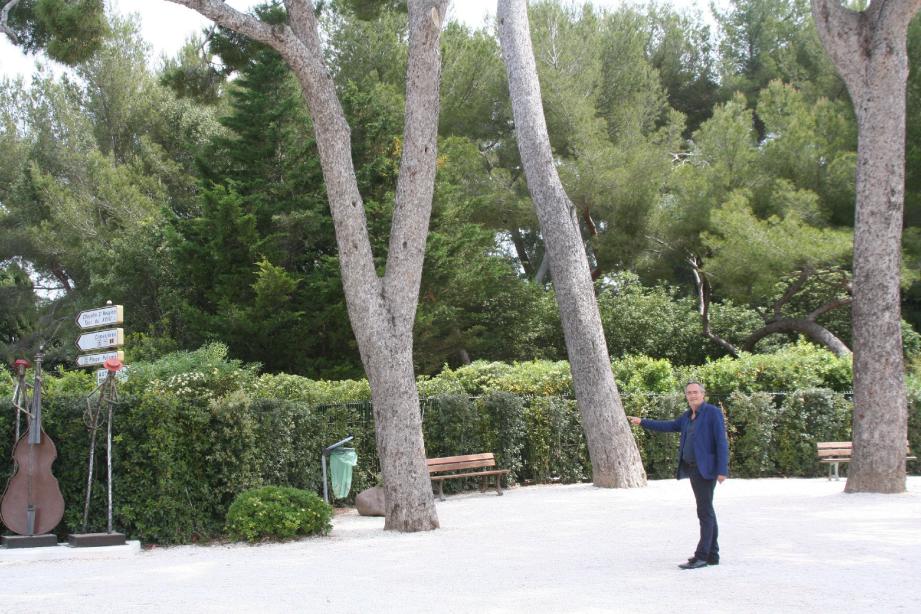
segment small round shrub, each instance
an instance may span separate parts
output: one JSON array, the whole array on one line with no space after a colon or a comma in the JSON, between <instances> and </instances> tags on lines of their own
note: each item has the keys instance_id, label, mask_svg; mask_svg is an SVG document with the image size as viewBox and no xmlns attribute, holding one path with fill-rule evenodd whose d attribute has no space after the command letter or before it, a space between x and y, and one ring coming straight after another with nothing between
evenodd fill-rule
<instances>
[{"instance_id":1,"label":"small round shrub","mask_svg":"<svg viewBox=\"0 0 921 614\"><path fill-rule=\"evenodd\" d=\"M239 494L231 505L227 512L225 531L233 539L253 542L262 540L283 539L317 534L326 535L331 529L332 507L313 492L289 487L267 486L245 491Z\"/></svg>"}]
</instances>

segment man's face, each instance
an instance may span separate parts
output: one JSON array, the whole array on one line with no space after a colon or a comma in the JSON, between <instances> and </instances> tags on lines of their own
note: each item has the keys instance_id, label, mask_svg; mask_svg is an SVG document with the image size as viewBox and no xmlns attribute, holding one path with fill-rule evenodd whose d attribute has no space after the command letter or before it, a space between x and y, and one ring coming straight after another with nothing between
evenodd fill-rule
<instances>
[{"instance_id":1,"label":"man's face","mask_svg":"<svg viewBox=\"0 0 921 614\"><path fill-rule=\"evenodd\" d=\"M691 408L696 411L696 410L704 401L704 394L699 385L697 384L689 384L685 390L685 395L688 403Z\"/></svg>"}]
</instances>

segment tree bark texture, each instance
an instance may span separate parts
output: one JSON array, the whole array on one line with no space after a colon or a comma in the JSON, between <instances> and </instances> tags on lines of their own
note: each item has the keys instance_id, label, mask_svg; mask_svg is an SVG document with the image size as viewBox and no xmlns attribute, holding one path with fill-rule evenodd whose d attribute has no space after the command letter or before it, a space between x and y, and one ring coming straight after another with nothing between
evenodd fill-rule
<instances>
[{"instance_id":1,"label":"tree bark texture","mask_svg":"<svg viewBox=\"0 0 921 614\"><path fill-rule=\"evenodd\" d=\"M563 188L555 168L548 137L530 34L525 0L499 0L497 12L500 40L508 77L518 144L530 194L534 202L550 262L550 270L561 315L576 397L581 414L592 466L594 485L601 487L636 487L645 485L646 479L638 449L624 413L617 387L614 380L588 264L582 242L576 210Z\"/></svg>"},{"instance_id":2,"label":"tree bark texture","mask_svg":"<svg viewBox=\"0 0 921 614\"><path fill-rule=\"evenodd\" d=\"M439 525L426 463L418 396L412 362L412 335L434 187L439 101L440 65L439 38L448 0L409 0L409 40L403 149L385 274L381 278L375 270L362 198L357 185L351 151L350 132L331 75L324 64L316 16L310 0L285 0L288 24L271 25L231 8L220 0L168 0L193 9L225 27L273 47L285 59L299 81L311 115L336 236L348 313L371 389L377 441L385 494L385 529L407 532L436 529Z\"/></svg>"},{"instance_id":3,"label":"tree bark texture","mask_svg":"<svg viewBox=\"0 0 921 614\"><path fill-rule=\"evenodd\" d=\"M907 431L907 408L900 325L900 294L899 277L904 195L906 81L908 76L907 27L921 5L921 0L874 0L865 11L857 12L842 7L837 0L812 0L813 13L822 43L845 82L854 106L858 124L853 293L854 399L853 434L853 455L845 488L847 492L902 493L906 487L905 455Z\"/></svg>"}]
</instances>

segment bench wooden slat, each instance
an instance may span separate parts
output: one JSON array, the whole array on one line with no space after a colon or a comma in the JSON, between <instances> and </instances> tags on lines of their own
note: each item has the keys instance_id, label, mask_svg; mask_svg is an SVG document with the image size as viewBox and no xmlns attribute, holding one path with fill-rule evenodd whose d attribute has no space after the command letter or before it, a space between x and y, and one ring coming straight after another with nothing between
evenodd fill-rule
<instances>
[{"instance_id":1,"label":"bench wooden slat","mask_svg":"<svg viewBox=\"0 0 921 614\"><path fill-rule=\"evenodd\" d=\"M489 467L497 465L494 460L477 460L479 461L462 462L458 462L434 465L429 465L428 469L430 474L468 469L474 469L482 467Z\"/></svg>"},{"instance_id":2,"label":"bench wooden slat","mask_svg":"<svg viewBox=\"0 0 921 614\"><path fill-rule=\"evenodd\" d=\"M852 441L846 441L842 442L817 442L817 449L834 448L844 448L848 449L852 448Z\"/></svg>"},{"instance_id":3,"label":"bench wooden slat","mask_svg":"<svg viewBox=\"0 0 921 614\"><path fill-rule=\"evenodd\" d=\"M447 457L429 458L426 461L429 466L447 463L480 460L495 460L494 453L481 453L479 454L463 455Z\"/></svg>"},{"instance_id":4,"label":"bench wooden slat","mask_svg":"<svg viewBox=\"0 0 921 614\"><path fill-rule=\"evenodd\" d=\"M818 458L834 456L838 456L851 457L851 449L833 448L835 449L818 449L817 454Z\"/></svg>"}]
</instances>

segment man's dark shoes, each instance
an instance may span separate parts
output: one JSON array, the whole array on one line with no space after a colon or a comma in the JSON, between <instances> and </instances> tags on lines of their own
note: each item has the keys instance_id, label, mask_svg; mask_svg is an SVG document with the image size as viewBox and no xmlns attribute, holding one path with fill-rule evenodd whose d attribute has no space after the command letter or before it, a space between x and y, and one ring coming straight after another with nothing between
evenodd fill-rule
<instances>
[{"instance_id":1,"label":"man's dark shoes","mask_svg":"<svg viewBox=\"0 0 921 614\"><path fill-rule=\"evenodd\" d=\"M688 563L680 564L678 568L685 569L696 569L708 566L707 560L698 559L693 557L686 562Z\"/></svg>"},{"instance_id":2,"label":"man's dark shoes","mask_svg":"<svg viewBox=\"0 0 921 614\"><path fill-rule=\"evenodd\" d=\"M710 566L718 566L719 564L719 556L715 557L711 556L707 558L707 564ZM690 557L687 562L691 562L697 559L696 558L696 557Z\"/></svg>"}]
</instances>

